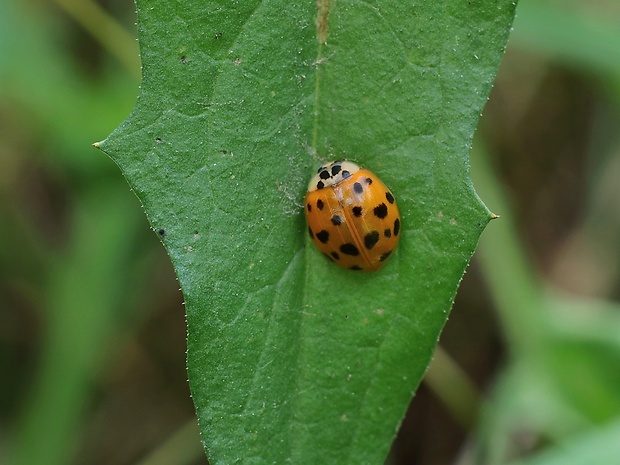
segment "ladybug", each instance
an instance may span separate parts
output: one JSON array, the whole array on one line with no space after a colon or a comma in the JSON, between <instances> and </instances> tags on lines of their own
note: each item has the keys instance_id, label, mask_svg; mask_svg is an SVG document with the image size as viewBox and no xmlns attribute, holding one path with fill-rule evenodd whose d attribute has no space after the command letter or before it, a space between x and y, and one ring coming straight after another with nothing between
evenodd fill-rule
<instances>
[{"instance_id":1,"label":"ladybug","mask_svg":"<svg viewBox=\"0 0 620 465\"><path fill-rule=\"evenodd\" d=\"M374 173L348 161L334 161L320 167L309 183L305 201L305 210L309 235L319 250L333 262L346 269L365 271L376 271L383 266L398 244L401 222L399 211L393 194Z\"/></svg>"}]
</instances>

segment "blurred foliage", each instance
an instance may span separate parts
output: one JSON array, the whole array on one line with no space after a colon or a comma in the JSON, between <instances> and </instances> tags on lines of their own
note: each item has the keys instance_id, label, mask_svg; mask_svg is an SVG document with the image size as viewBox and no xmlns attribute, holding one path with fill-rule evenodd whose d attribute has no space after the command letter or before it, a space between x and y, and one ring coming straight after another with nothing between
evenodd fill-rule
<instances>
[{"instance_id":1,"label":"blurred foliage","mask_svg":"<svg viewBox=\"0 0 620 465\"><path fill-rule=\"evenodd\" d=\"M181 297L165 253L115 165L89 145L110 133L133 107L139 83L136 56L133 4L116 0L95 4L60 0L56 2L0 2L0 123L4 142L0 148L0 463L23 464L204 463L185 379L185 330ZM472 160L473 179L484 202L501 217L486 228L477 257L463 283L435 360L404 421L390 458L390 464L511 463L527 465L609 463L617 456L620 386L619 255L620 77L616 52L620 48L619 3L613 0L580 1L521 0L508 52L481 122Z\"/></svg>"}]
</instances>

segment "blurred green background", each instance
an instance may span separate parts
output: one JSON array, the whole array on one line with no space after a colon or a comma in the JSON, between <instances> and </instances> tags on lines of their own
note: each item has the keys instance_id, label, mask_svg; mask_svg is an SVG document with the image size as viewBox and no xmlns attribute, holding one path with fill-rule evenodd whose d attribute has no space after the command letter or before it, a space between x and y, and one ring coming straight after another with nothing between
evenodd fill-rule
<instances>
[{"instance_id":1,"label":"blurred green background","mask_svg":"<svg viewBox=\"0 0 620 465\"><path fill-rule=\"evenodd\" d=\"M126 0L57 0L49 2L0 2L0 420L0 463L21 465L88 464L204 464L185 373L185 325L182 299L168 257L115 164L90 144L106 137L131 111L138 91L140 74L133 2ZM472 148L472 175L480 196L500 218L489 225L462 285L434 361L404 421L388 461L390 465L620 463L620 130L620 3L615 0L576 1L522 0L509 46Z\"/></svg>"}]
</instances>

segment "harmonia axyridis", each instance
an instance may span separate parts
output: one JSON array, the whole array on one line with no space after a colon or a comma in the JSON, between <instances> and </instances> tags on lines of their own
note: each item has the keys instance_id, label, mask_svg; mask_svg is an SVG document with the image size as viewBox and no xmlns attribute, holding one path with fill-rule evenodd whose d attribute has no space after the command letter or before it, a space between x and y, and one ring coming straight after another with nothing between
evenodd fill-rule
<instances>
[{"instance_id":1,"label":"harmonia axyridis","mask_svg":"<svg viewBox=\"0 0 620 465\"><path fill-rule=\"evenodd\" d=\"M401 224L399 211L394 197L391 192L376 175L352 162L346 161L334 161L319 168L317 173L310 181L306 197L305 208L309 234L313 241L320 251L336 264L346 269L368 271L374 271L381 268L397 246Z\"/></svg>"}]
</instances>

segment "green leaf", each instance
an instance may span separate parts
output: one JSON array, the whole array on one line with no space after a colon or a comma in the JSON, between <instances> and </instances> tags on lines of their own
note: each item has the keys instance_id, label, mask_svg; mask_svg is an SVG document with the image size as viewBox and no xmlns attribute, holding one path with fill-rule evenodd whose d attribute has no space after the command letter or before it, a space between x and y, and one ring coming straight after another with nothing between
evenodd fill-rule
<instances>
[{"instance_id":1,"label":"green leaf","mask_svg":"<svg viewBox=\"0 0 620 465\"><path fill-rule=\"evenodd\" d=\"M608 464L616 462L620 452L620 421L616 420L590 430L585 433L569 438L552 447L521 461L511 463L511 465L575 465Z\"/></svg>"},{"instance_id":2,"label":"green leaf","mask_svg":"<svg viewBox=\"0 0 620 465\"><path fill-rule=\"evenodd\" d=\"M171 256L185 297L188 327L188 374L209 463L381 464L408 404L428 364L463 273L481 233L491 216L474 192L468 173L468 152L477 120L486 100L505 45L515 9L514 1L320 1L215 2L138 1L138 23L143 64L143 86L133 114L100 147L118 163ZM363 275L335 267L315 250L307 236L302 204L308 180L322 161L337 157L350 159L377 173L396 195L404 221L400 247L383 270Z\"/></svg>"}]
</instances>

